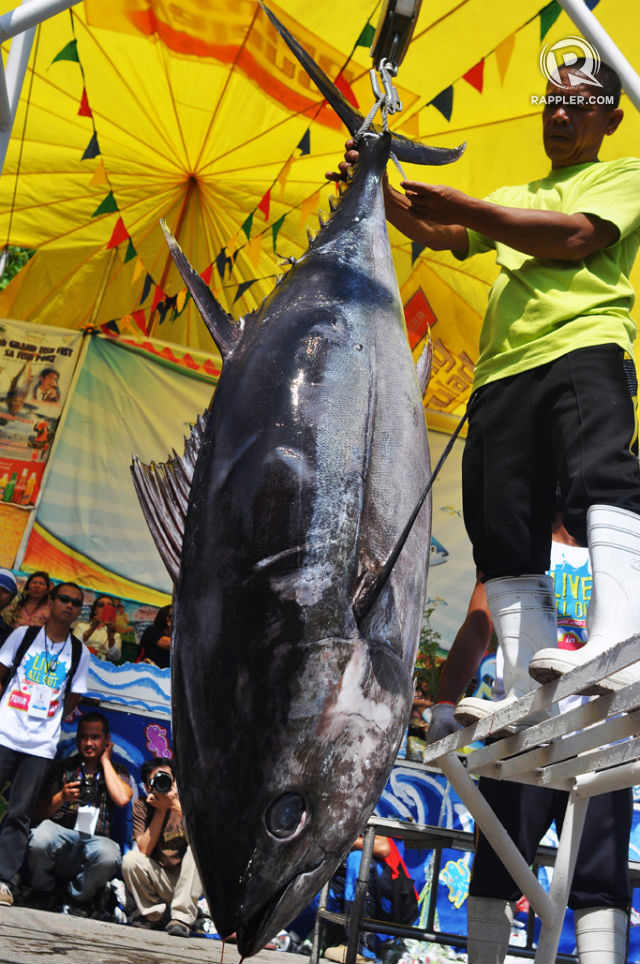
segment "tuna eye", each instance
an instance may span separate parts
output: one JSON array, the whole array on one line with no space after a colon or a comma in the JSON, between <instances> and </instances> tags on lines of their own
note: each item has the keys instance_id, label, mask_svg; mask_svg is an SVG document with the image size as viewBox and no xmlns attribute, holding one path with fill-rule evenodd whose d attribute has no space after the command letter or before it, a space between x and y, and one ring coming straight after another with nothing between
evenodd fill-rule
<instances>
[{"instance_id":1,"label":"tuna eye","mask_svg":"<svg viewBox=\"0 0 640 964\"><path fill-rule=\"evenodd\" d=\"M288 791L275 800L268 808L265 816L267 828L271 834L280 839L291 837L297 830L305 813L305 803L303 798L300 794Z\"/></svg>"}]
</instances>

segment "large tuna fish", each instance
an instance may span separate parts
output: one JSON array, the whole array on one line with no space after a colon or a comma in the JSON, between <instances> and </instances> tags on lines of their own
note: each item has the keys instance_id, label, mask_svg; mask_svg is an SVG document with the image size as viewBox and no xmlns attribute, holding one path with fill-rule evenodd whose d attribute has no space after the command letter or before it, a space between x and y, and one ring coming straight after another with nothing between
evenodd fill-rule
<instances>
[{"instance_id":1,"label":"large tuna fish","mask_svg":"<svg viewBox=\"0 0 640 964\"><path fill-rule=\"evenodd\" d=\"M223 368L212 405L195 427L182 460L175 455L164 465L134 463L133 473L145 514L176 586L172 653L173 733L180 794L191 841L215 923L222 936L237 931L239 952L249 956L294 918L333 873L370 815L387 779L407 722L412 698L412 672L425 595L430 537L430 505L428 499L410 524L429 477L429 455L421 394L406 336L403 312L387 237L381 182L390 151L390 134L364 135L357 173L328 224L259 310L236 323L224 313L171 238L171 250L222 354Z\"/></svg>"}]
</instances>

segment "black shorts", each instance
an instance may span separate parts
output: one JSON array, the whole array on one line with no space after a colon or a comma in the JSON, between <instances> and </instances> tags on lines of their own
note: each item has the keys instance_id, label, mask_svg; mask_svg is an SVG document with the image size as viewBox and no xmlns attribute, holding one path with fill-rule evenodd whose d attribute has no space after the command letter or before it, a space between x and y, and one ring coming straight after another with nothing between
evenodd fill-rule
<instances>
[{"instance_id":1,"label":"black shorts","mask_svg":"<svg viewBox=\"0 0 640 964\"><path fill-rule=\"evenodd\" d=\"M640 513L640 472L637 459L636 384L634 364L616 344L575 350L550 363L481 387L470 399L468 436L463 457L463 499L465 524L474 549L474 561L484 578L542 573L548 570L556 484L561 487L566 527L580 544L586 545L586 511L593 504L612 505Z\"/></svg>"},{"instance_id":2,"label":"black shorts","mask_svg":"<svg viewBox=\"0 0 640 964\"><path fill-rule=\"evenodd\" d=\"M628 855L632 816L632 790L626 789L592 797L589 802L568 904L573 910L597 907L629 908L632 896L628 872ZM532 864L539 842L554 819L560 834L568 796L564 791L481 778L479 788L502 823L528 864ZM522 896L522 892L505 868L482 833L479 831L470 887L470 895L516 901Z\"/></svg>"}]
</instances>

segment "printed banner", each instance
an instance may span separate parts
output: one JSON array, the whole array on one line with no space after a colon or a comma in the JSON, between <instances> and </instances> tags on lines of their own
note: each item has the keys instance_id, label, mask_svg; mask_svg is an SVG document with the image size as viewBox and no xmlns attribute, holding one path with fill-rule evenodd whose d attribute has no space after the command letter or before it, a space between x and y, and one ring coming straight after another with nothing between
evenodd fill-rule
<instances>
[{"instance_id":1,"label":"printed banner","mask_svg":"<svg viewBox=\"0 0 640 964\"><path fill-rule=\"evenodd\" d=\"M35 504L46 464L69 386L72 378L82 340L80 333L0 319L0 501L28 508Z\"/></svg>"}]
</instances>

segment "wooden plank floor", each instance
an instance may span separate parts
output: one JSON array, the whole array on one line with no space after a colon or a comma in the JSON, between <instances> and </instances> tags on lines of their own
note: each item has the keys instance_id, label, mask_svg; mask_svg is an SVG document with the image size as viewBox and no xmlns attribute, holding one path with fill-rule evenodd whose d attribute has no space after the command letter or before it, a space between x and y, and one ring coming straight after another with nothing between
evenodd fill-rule
<instances>
[{"instance_id":1,"label":"wooden plank floor","mask_svg":"<svg viewBox=\"0 0 640 964\"><path fill-rule=\"evenodd\" d=\"M238 964L240 957L236 945L209 939L173 937L163 933L116 924L39 911L24 907L12 907L0 906L0 964L69 964L206 964ZM308 964L309 957L276 951L265 950L249 959L256 964Z\"/></svg>"}]
</instances>

